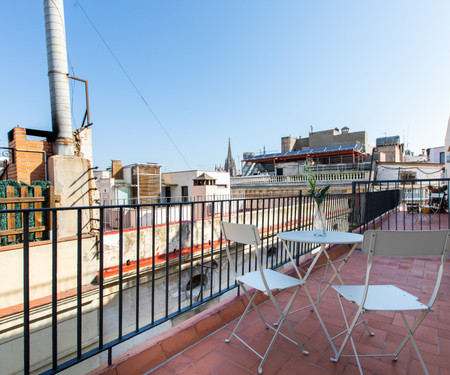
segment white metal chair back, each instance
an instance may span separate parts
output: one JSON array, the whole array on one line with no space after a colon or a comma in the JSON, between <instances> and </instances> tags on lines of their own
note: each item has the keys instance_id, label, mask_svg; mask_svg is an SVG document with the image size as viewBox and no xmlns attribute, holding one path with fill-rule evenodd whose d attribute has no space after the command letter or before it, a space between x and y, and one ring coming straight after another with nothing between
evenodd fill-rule
<instances>
[{"instance_id":1,"label":"white metal chair back","mask_svg":"<svg viewBox=\"0 0 450 375\"><path fill-rule=\"evenodd\" d=\"M256 256L256 260L257 270L260 271L264 283L267 287L267 283L263 272L261 256L261 242L258 229L255 225L247 224L241 224L222 222L220 222L223 236L227 242L226 249L228 261L234 277L238 277L238 270L231 254L229 242L233 242L236 244L248 245L254 247L254 251Z\"/></svg>"},{"instance_id":2,"label":"white metal chair back","mask_svg":"<svg viewBox=\"0 0 450 375\"><path fill-rule=\"evenodd\" d=\"M261 361L257 371L262 374L262 367L278 335L280 335L296 345L302 350L304 354L308 354L301 344L297 335L286 318L300 289L305 283L304 281L281 273L271 269L262 268L261 253L261 242L258 229L255 225L220 222L223 237L227 242L226 249L229 265L236 280L249 301L245 310L241 316L229 339L224 340L229 343L233 336L238 339L262 360ZM263 356L257 351L243 338L239 336L237 332L245 316L252 307L255 311L267 329L272 329L275 333ZM238 268L242 269L242 275L238 275L237 269L230 250L230 241L236 243L236 257L239 249L238 244L252 247L256 255L256 271L246 270L244 264ZM269 297L273 304L279 315L278 323L276 328L271 324L268 323L255 302L255 298L258 292L262 292ZM294 288L294 292L283 310L275 298L273 292L280 291L290 288ZM280 331L284 323L291 334L290 338ZM249 259L251 259L251 253L249 252Z\"/></svg>"},{"instance_id":3,"label":"white metal chair back","mask_svg":"<svg viewBox=\"0 0 450 375\"><path fill-rule=\"evenodd\" d=\"M437 295L441 282L446 258L449 254L450 240L449 238L450 234L450 230L428 231L380 231L370 230L365 232L362 247L362 252L368 256L367 265L366 279L365 283L366 289L369 284L370 274L373 262L373 256L390 256L413 257L440 256L441 261L436 279L435 286L428 305L431 308ZM362 297L366 298L366 292Z\"/></svg>"},{"instance_id":4,"label":"white metal chair back","mask_svg":"<svg viewBox=\"0 0 450 375\"><path fill-rule=\"evenodd\" d=\"M341 309L347 326L347 333L336 356L332 361L337 361L340 357L348 339L350 339L358 366L362 375L362 369L359 360L359 356L391 356L395 360L408 341L412 342L425 373L429 374L413 336L413 335L429 312L433 311L432 307L437 296L443 276L445 262L450 250L450 230L430 231L391 231L369 230L364 233L362 252L368 256L365 285L350 285L332 286L339 293ZM370 285L370 277L374 256L425 257L431 256L440 257L440 263L433 292L427 305L420 302L419 298L393 285ZM386 311L399 312L405 326L407 333L403 341L394 354L358 354L353 340L352 333L357 321L364 311ZM350 325L342 303L342 297L354 304L357 310ZM404 315L404 311L421 311L420 316L416 318L414 324L411 328Z\"/></svg>"}]
</instances>

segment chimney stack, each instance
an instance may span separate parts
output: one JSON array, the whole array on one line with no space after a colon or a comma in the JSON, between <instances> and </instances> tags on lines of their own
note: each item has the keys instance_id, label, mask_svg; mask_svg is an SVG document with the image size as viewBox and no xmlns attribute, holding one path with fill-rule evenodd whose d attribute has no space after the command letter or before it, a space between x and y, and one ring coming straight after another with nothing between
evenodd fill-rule
<instances>
[{"instance_id":1,"label":"chimney stack","mask_svg":"<svg viewBox=\"0 0 450 375\"><path fill-rule=\"evenodd\" d=\"M52 127L55 138L53 147L55 155L74 155L73 138L72 131L70 98L66 44L63 0L43 0L44 7L48 71L51 105L52 123Z\"/></svg>"}]
</instances>

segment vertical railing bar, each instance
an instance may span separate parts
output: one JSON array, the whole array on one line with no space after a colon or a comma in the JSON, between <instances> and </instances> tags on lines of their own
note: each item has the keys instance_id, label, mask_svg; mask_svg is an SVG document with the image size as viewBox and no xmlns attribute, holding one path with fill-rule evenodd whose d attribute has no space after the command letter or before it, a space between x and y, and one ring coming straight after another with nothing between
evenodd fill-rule
<instances>
[{"instance_id":1,"label":"vertical railing bar","mask_svg":"<svg viewBox=\"0 0 450 375\"><path fill-rule=\"evenodd\" d=\"M447 199L447 229L450 229L450 179L446 179L447 187L446 191Z\"/></svg>"},{"instance_id":2,"label":"vertical railing bar","mask_svg":"<svg viewBox=\"0 0 450 375\"><path fill-rule=\"evenodd\" d=\"M438 188L439 196L437 204L439 205L438 208L438 228L441 229L441 210L443 207L443 202L444 192L442 192L442 198L440 198L441 190L441 181L438 181ZM430 231L431 229L431 213L430 216L430 221L429 219L430 225Z\"/></svg>"},{"instance_id":3,"label":"vertical railing bar","mask_svg":"<svg viewBox=\"0 0 450 375\"><path fill-rule=\"evenodd\" d=\"M219 246L219 292L223 291L222 290L222 269L223 263L222 259L223 253L223 243L222 245L223 236L222 231L220 231ZM220 220L222 223L223 219L223 199L220 203Z\"/></svg>"},{"instance_id":4,"label":"vertical railing bar","mask_svg":"<svg viewBox=\"0 0 450 375\"><path fill-rule=\"evenodd\" d=\"M204 255L205 227L205 203L206 202L202 201L201 206L201 267L200 282L201 280L200 287L200 300L203 301L204 297L204 281L205 283L204 276Z\"/></svg>"},{"instance_id":5,"label":"vertical railing bar","mask_svg":"<svg viewBox=\"0 0 450 375\"><path fill-rule=\"evenodd\" d=\"M253 224L253 199L250 199L250 224ZM254 269L256 272L257 268L257 263L255 260L254 265ZM251 255L249 258L249 267L251 267ZM249 268L250 270L252 269L250 268Z\"/></svg>"},{"instance_id":6,"label":"vertical railing bar","mask_svg":"<svg viewBox=\"0 0 450 375\"><path fill-rule=\"evenodd\" d=\"M414 186L412 181L411 183L412 200L413 205L412 206L412 230L414 230L414 223L415 219L414 214L414 208L415 204L414 199Z\"/></svg>"},{"instance_id":7,"label":"vertical railing bar","mask_svg":"<svg viewBox=\"0 0 450 375\"><path fill-rule=\"evenodd\" d=\"M151 321L153 325L155 321L155 275L156 241L155 237L156 233L156 206L152 206L152 271L151 298ZM162 207L164 206L160 206L160 208Z\"/></svg>"},{"instance_id":8,"label":"vertical railing bar","mask_svg":"<svg viewBox=\"0 0 450 375\"><path fill-rule=\"evenodd\" d=\"M165 317L167 320L169 313L169 266L170 262L169 253L169 236L170 224L169 226L170 218L170 206L171 205L167 204L165 205L166 211L166 227L165 254Z\"/></svg>"},{"instance_id":9,"label":"vertical railing bar","mask_svg":"<svg viewBox=\"0 0 450 375\"><path fill-rule=\"evenodd\" d=\"M242 268L241 273L244 274L245 262L245 248L246 247L242 246L242 263L241 261ZM236 222L239 223L239 206L240 202L239 198L237 198L236 203L236 218L237 216ZM236 246L236 269L238 266L237 258L238 254L238 246ZM251 258L251 245L249 248L249 253ZM245 214L243 218L243 222L245 225Z\"/></svg>"},{"instance_id":10,"label":"vertical railing bar","mask_svg":"<svg viewBox=\"0 0 450 375\"><path fill-rule=\"evenodd\" d=\"M194 242L194 213L195 205L193 201L191 204L191 218L190 222L191 230L191 234L190 241L191 239L190 250L190 283L189 281L190 289L190 306L192 306L193 302L193 287L192 289L193 281L193 260L194 254L193 256Z\"/></svg>"},{"instance_id":11,"label":"vertical railing bar","mask_svg":"<svg viewBox=\"0 0 450 375\"><path fill-rule=\"evenodd\" d=\"M80 358L82 354L82 210L77 208L77 357Z\"/></svg>"},{"instance_id":12,"label":"vertical railing bar","mask_svg":"<svg viewBox=\"0 0 450 375\"><path fill-rule=\"evenodd\" d=\"M240 248L239 244L235 244L235 266L234 264L236 274L237 274L239 265L238 264L239 246ZM240 212L236 211L236 222L238 225L239 221L239 213ZM242 274L244 270L244 264L242 264ZM242 246L243 251L244 253L244 246ZM241 256L244 257L244 255ZM237 292L240 293L240 292L241 291ZM235 281L236 283L236 280Z\"/></svg>"},{"instance_id":13,"label":"vertical railing bar","mask_svg":"<svg viewBox=\"0 0 450 375\"><path fill-rule=\"evenodd\" d=\"M247 201L244 197L243 199L243 223L246 224L247 222L246 216L247 214ZM248 272L252 271L251 270L252 260L251 254L248 259ZM251 210L250 212L250 223L251 221Z\"/></svg>"},{"instance_id":14,"label":"vertical railing bar","mask_svg":"<svg viewBox=\"0 0 450 375\"><path fill-rule=\"evenodd\" d=\"M118 300L119 304L118 319L118 336L120 341L122 339L123 307L123 249L123 207L120 207L119 210L119 264L119 293Z\"/></svg>"},{"instance_id":15,"label":"vertical railing bar","mask_svg":"<svg viewBox=\"0 0 450 375\"><path fill-rule=\"evenodd\" d=\"M420 194L418 203L418 207L420 223L420 230L423 230L423 216L422 203L423 189L423 185L421 180L420 182Z\"/></svg>"},{"instance_id":16,"label":"vertical railing bar","mask_svg":"<svg viewBox=\"0 0 450 375\"><path fill-rule=\"evenodd\" d=\"M387 200L391 203L389 204L392 205L392 201L391 192L389 184L389 182L387 182L387 191L389 195L389 198L391 199ZM390 209L388 212L388 216L387 220L388 224L388 230L392 229L390 227Z\"/></svg>"},{"instance_id":17,"label":"vertical railing bar","mask_svg":"<svg viewBox=\"0 0 450 375\"><path fill-rule=\"evenodd\" d=\"M403 230L406 230L406 216L408 209L407 203L404 203L403 218ZM406 195L406 191L407 189L405 184L403 184L402 193L403 191L403 197L404 199L407 198Z\"/></svg>"},{"instance_id":18,"label":"vertical railing bar","mask_svg":"<svg viewBox=\"0 0 450 375\"><path fill-rule=\"evenodd\" d=\"M293 211L293 215L292 219L293 221L293 225L292 230L297 230L298 226L298 211L297 213L298 207L298 196L294 195L292 197ZM295 260L296 259L298 259L299 249L299 245L300 244L296 243L294 245L294 252L293 252Z\"/></svg>"},{"instance_id":19,"label":"vertical railing bar","mask_svg":"<svg viewBox=\"0 0 450 375\"><path fill-rule=\"evenodd\" d=\"M261 229L261 246L264 247L264 228L265 222L264 218L265 204L265 199L263 196L262 201L262 210ZM268 248L266 248L266 257L265 268L268 268ZM263 262L262 260L261 263L264 268ZM261 253L261 257L263 257L262 251Z\"/></svg>"},{"instance_id":20,"label":"vertical railing bar","mask_svg":"<svg viewBox=\"0 0 450 375\"><path fill-rule=\"evenodd\" d=\"M103 240L104 232L104 207L100 207L99 217L100 221L99 234L99 326L98 326L99 344L100 350L103 346L103 337L104 307L103 308L104 301L104 274L103 276L104 268L104 244Z\"/></svg>"},{"instance_id":21,"label":"vertical railing bar","mask_svg":"<svg viewBox=\"0 0 450 375\"><path fill-rule=\"evenodd\" d=\"M274 209L273 207L271 211L271 203L273 199L273 197L269 197L268 200L268 208L267 213L268 211L267 220L267 238L268 238L267 242L268 248L270 245L272 250L271 255L271 266L269 267L273 268L274 266L274 255L277 251L274 247L274 240L275 242L274 235L274 230L272 225L272 228L270 224L271 220L271 217L273 220L274 213ZM271 214L272 211L272 216Z\"/></svg>"},{"instance_id":22,"label":"vertical railing bar","mask_svg":"<svg viewBox=\"0 0 450 375\"><path fill-rule=\"evenodd\" d=\"M228 206L228 210L229 208L228 215L228 222L232 223L231 222L232 210L232 201L230 198ZM227 288L231 287L230 286L230 264L227 260ZM233 280L233 282L236 282L236 280ZM233 271L237 271L237 268L236 270ZM236 264L235 267L237 267ZM231 257L231 254L230 255Z\"/></svg>"},{"instance_id":23,"label":"vertical railing bar","mask_svg":"<svg viewBox=\"0 0 450 375\"><path fill-rule=\"evenodd\" d=\"M280 199L282 199L282 209L281 218L282 222L281 227L282 228L281 230L282 232L285 231L285 198L284 196ZM284 258L284 250L280 255L280 262L282 262ZM288 245L289 247L289 244Z\"/></svg>"},{"instance_id":24,"label":"vertical railing bar","mask_svg":"<svg viewBox=\"0 0 450 375\"><path fill-rule=\"evenodd\" d=\"M53 210L49 212L49 215L52 215L52 261L52 369L56 370L58 363L58 333L57 326L58 322L57 309L58 296L57 287L58 274L57 261L58 257L57 248L57 230L58 226L57 217L57 210Z\"/></svg>"},{"instance_id":25,"label":"vertical railing bar","mask_svg":"<svg viewBox=\"0 0 450 375\"><path fill-rule=\"evenodd\" d=\"M286 205L287 203L286 210L286 229L289 231L293 230L292 229L292 203L291 198L290 196L286 196ZM291 253L293 253L293 248L294 246L292 242L288 244L289 245ZM284 254L284 258L282 258L282 260L284 263L287 259L287 254Z\"/></svg>"},{"instance_id":26,"label":"vertical railing bar","mask_svg":"<svg viewBox=\"0 0 450 375\"><path fill-rule=\"evenodd\" d=\"M182 227L182 221L183 203L179 203L179 244L178 275L178 311L181 311L181 292L182 288L181 284L181 280L182 258L182 236L183 232Z\"/></svg>"},{"instance_id":27,"label":"vertical railing bar","mask_svg":"<svg viewBox=\"0 0 450 375\"><path fill-rule=\"evenodd\" d=\"M271 198L272 204L272 248L276 247L274 248L276 249L275 253L275 256L272 256L272 267L274 263L277 264L277 256L279 251L278 250L279 245L278 238L276 235L275 224L276 201L276 200L275 196Z\"/></svg>"},{"instance_id":28,"label":"vertical railing bar","mask_svg":"<svg viewBox=\"0 0 450 375\"><path fill-rule=\"evenodd\" d=\"M135 319L135 327L136 333L139 329L140 311L140 207L139 204L136 208L136 296Z\"/></svg>"},{"instance_id":29,"label":"vertical railing bar","mask_svg":"<svg viewBox=\"0 0 450 375\"><path fill-rule=\"evenodd\" d=\"M215 205L214 200L212 204L211 217L211 238L210 242L211 242L210 250L211 254L210 275L210 296L212 296L213 292L213 272L214 252L214 229L215 209Z\"/></svg>"},{"instance_id":30,"label":"vertical railing bar","mask_svg":"<svg viewBox=\"0 0 450 375\"><path fill-rule=\"evenodd\" d=\"M277 199L278 203L277 201L277 234L280 233L280 217L281 205L280 201L281 199L279 196ZM281 246L282 250L279 255L277 250L276 259L277 264L279 264L279 256L281 257L285 247ZM277 249L280 242L277 236ZM283 231L282 229L281 231Z\"/></svg>"},{"instance_id":31,"label":"vertical railing bar","mask_svg":"<svg viewBox=\"0 0 450 375\"><path fill-rule=\"evenodd\" d=\"M29 245L29 212L24 210L23 215L23 301L24 305L23 312L24 319L23 328L24 332L23 336L24 340L24 375L30 375L30 289L30 282L29 278L30 272Z\"/></svg>"}]
</instances>

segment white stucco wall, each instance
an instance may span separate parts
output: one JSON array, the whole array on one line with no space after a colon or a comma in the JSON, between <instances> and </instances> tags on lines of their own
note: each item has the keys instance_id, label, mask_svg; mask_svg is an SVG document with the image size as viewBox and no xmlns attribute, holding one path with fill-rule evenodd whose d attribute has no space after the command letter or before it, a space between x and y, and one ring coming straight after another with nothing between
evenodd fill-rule
<instances>
[{"instance_id":1,"label":"white stucco wall","mask_svg":"<svg viewBox=\"0 0 450 375\"><path fill-rule=\"evenodd\" d=\"M416 173L416 179L424 179L441 178L443 177L442 164L422 163L377 163L377 173L376 180L399 180L399 174L405 172L411 172Z\"/></svg>"},{"instance_id":2,"label":"white stucco wall","mask_svg":"<svg viewBox=\"0 0 450 375\"><path fill-rule=\"evenodd\" d=\"M430 163L440 163L440 154L445 151L445 146L440 146L442 147L438 147L430 148L429 151L430 155L429 160Z\"/></svg>"},{"instance_id":3,"label":"white stucco wall","mask_svg":"<svg viewBox=\"0 0 450 375\"><path fill-rule=\"evenodd\" d=\"M106 204L106 205L110 204L110 201L113 197L113 192L112 188L114 184L114 180L111 176L111 171L94 171L94 175L96 178L95 182L100 198L100 205Z\"/></svg>"},{"instance_id":4,"label":"white stucco wall","mask_svg":"<svg viewBox=\"0 0 450 375\"><path fill-rule=\"evenodd\" d=\"M192 197L198 194L193 191L193 179L194 179L205 173L216 179L215 191L213 194L211 189L208 189L208 195L230 195L230 176L228 172L224 172L200 170L193 170L189 171L186 171L163 173L162 178L163 184L171 185L171 193L172 197L178 197L182 196L182 186L188 186L188 195Z\"/></svg>"}]
</instances>

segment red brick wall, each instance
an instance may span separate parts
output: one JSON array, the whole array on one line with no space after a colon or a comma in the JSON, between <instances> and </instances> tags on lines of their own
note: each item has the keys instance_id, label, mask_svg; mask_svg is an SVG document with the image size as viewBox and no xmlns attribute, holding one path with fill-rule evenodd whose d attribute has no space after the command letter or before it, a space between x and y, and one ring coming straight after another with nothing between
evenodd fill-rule
<instances>
[{"instance_id":1,"label":"red brick wall","mask_svg":"<svg viewBox=\"0 0 450 375\"><path fill-rule=\"evenodd\" d=\"M10 164L8 168L8 179L22 181L29 184L30 183L37 180L45 180L45 156L48 157L53 155L52 150L52 144L44 140L27 140L26 129L17 127L13 128L13 137L9 144L9 148L14 148L14 163ZM21 150L28 150L26 151L19 151Z\"/></svg>"}]
</instances>

